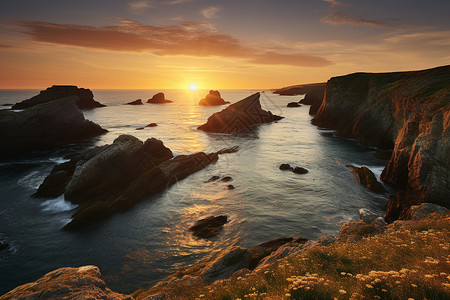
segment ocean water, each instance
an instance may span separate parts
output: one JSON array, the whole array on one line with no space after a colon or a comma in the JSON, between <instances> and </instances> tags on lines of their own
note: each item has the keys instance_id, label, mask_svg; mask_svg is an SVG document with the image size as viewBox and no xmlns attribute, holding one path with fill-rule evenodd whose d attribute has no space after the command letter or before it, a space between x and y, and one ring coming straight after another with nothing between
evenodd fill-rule
<instances>
[{"instance_id":1,"label":"ocean water","mask_svg":"<svg viewBox=\"0 0 450 300\"><path fill-rule=\"evenodd\" d=\"M361 146L354 140L337 137L334 131L321 129L310 124L309 107L287 108L286 103L300 100L303 96L279 96L267 91L261 94L262 107L284 117L281 121L259 126L253 133L242 136L205 133L196 129L213 113L226 107L201 107L196 104L208 91L165 90L166 98L175 101L171 104L132 106L122 104L141 98L145 101L160 90L93 90L95 99L109 106L84 112L85 117L108 129L109 133L86 142L28 154L15 160L0 160L0 240L9 242L10 248L0 252L0 295L25 282L34 281L46 273L60 267L89 265L98 265L109 287L120 292L131 292L139 288L148 288L166 276L180 269L209 258L215 253L230 245L250 247L271 239L289 236L314 239L323 234L336 234L342 223L358 219L358 209L364 207L382 213L387 201L386 196L375 195L357 183L354 174L345 166L349 164L369 166L379 177L385 162L372 157L375 149ZM110 143L121 134L131 134L143 140L152 137L160 139L176 154L186 154L201 151L211 152L226 147L240 145L238 153L222 155L217 162L181 181L161 193L147 199L126 212L117 214L100 224L78 232L67 232L60 229L68 222L76 206L64 200L63 196L53 199L36 199L31 196L55 164L65 161L67 155L97 145ZM219 235L209 240L195 239L187 229L203 216L227 214L230 221ZM0 105L15 103L37 94L38 90L0 90ZM222 90L223 99L233 103L257 92L249 90ZM307 168L310 172L302 176L277 169L282 162ZM205 183L212 175L231 176L236 190L226 190L227 183L217 182ZM157 127L135 130L152 122L158 123Z\"/></svg>"}]
</instances>

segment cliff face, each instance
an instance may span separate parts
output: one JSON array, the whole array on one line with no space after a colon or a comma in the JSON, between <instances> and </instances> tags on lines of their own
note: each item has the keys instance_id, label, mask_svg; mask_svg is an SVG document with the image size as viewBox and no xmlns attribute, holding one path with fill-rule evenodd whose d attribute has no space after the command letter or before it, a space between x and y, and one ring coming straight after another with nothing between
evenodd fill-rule
<instances>
[{"instance_id":1,"label":"cliff face","mask_svg":"<svg viewBox=\"0 0 450 300\"><path fill-rule=\"evenodd\" d=\"M397 201L397 217L401 215L411 203L431 202L450 207L450 65L428 70L409 72L369 74L359 73L333 78L328 81L323 101L313 121L315 125L339 130L342 135L356 138L360 143L381 148L394 148L393 153L382 175L382 180L392 186L406 190L405 198L409 201ZM388 204L387 219L396 219L391 214Z\"/></svg>"}]
</instances>

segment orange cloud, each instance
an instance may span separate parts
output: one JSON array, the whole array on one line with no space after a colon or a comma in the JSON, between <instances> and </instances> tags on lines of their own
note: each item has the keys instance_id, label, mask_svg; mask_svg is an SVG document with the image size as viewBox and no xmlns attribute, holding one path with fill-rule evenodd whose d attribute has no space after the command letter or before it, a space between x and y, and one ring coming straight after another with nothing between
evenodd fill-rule
<instances>
[{"instance_id":1,"label":"orange cloud","mask_svg":"<svg viewBox=\"0 0 450 300\"><path fill-rule=\"evenodd\" d=\"M175 55L183 55L199 57L205 57L214 56L244 59L250 63L272 65L290 65L312 67L323 67L333 64L325 58L301 53L293 53L288 49L253 47L246 45L241 41L229 35L215 32L209 23L185 22L179 25L169 26L152 26L125 19L119 19L120 24L113 26L90 26L24 21L18 23L33 40L37 42L81 47L117 51L139 52L146 51L158 56Z\"/></svg>"}]
</instances>

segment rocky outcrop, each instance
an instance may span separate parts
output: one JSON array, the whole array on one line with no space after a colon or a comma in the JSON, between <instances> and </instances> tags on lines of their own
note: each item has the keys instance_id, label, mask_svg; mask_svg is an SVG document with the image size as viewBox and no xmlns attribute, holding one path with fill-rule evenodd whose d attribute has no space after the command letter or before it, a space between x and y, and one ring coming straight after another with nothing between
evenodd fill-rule
<instances>
[{"instance_id":1,"label":"rocky outcrop","mask_svg":"<svg viewBox=\"0 0 450 300\"><path fill-rule=\"evenodd\" d=\"M193 235L199 238L204 238L204 239L213 237L219 234L222 229L224 224L228 223L228 217L224 215L219 216L212 216L202 219L198 220L189 230L193 232Z\"/></svg>"},{"instance_id":2,"label":"rocky outcrop","mask_svg":"<svg viewBox=\"0 0 450 300\"><path fill-rule=\"evenodd\" d=\"M448 209L444 207L435 204L429 203L423 203L419 205L414 205L409 208L407 212L407 219L414 220L419 220L425 218L430 214L444 214L448 213Z\"/></svg>"},{"instance_id":3,"label":"rocky outcrop","mask_svg":"<svg viewBox=\"0 0 450 300\"><path fill-rule=\"evenodd\" d=\"M262 110L259 99L261 94L257 93L229 106L223 110L209 117L207 123L197 128L206 132L225 133L239 133L250 132L254 129L255 125L276 121L283 118L273 114L269 111Z\"/></svg>"},{"instance_id":4,"label":"rocky outcrop","mask_svg":"<svg viewBox=\"0 0 450 300\"><path fill-rule=\"evenodd\" d=\"M324 89L326 85L326 83L316 83L312 84L306 84L290 86L274 90L273 93L281 95L291 96L298 95L304 95L313 92L317 90Z\"/></svg>"},{"instance_id":5,"label":"rocky outcrop","mask_svg":"<svg viewBox=\"0 0 450 300\"><path fill-rule=\"evenodd\" d=\"M174 101L165 99L165 97L164 93L160 92L151 97L153 98L148 99L147 103L158 104L170 103Z\"/></svg>"},{"instance_id":6,"label":"rocky outcrop","mask_svg":"<svg viewBox=\"0 0 450 300\"><path fill-rule=\"evenodd\" d=\"M19 112L4 110L0 111L0 138L3 142L4 146L0 147L0 155L5 156L12 156L20 154L27 151L46 148L64 144L77 142L108 132L97 124L85 119L83 113L75 104L79 98L74 96L67 98L53 101L41 104L39 104Z\"/></svg>"},{"instance_id":7,"label":"rocky outcrop","mask_svg":"<svg viewBox=\"0 0 450 300\"><path fill-rule=\"evenodd\" d=\"M40 94L16 104L11 108L15 110L21 109L25 109L37 105L53 101L59 99L70 97L74 97L76 100L75 102L79 109L89 109L101 107L106 106L98 102L93 99L93 93L89 89L79 88L76 86L68 86L55 85L45 90L40 92Z\"/></svg>"},{"instance_id":8,"label":"rocky outcrop","mask_svg":"<svg viewBox=\"0 0 450 300\"><path fill-rule=\"evenodd\" d=\"M386 191L380 182L379 183L375 176L371 170L364 166L360 167L356 167L351 165L347 167L349 167L351 171L355 174L357 179L362 185L366 187L371 191L378 194L382 194L386 192Z\"/></svg>"},{"instance_id":9,"label":"rocky outcrop","mask_svg":"<svg viewBox=\"0 0 450 300\"><path fill-rule=\"evenodd\" d=\"M134 299L133 297L111 291L106 285L101 276L100 270L95 266L90 265L77 268L61 268L46 274L35 282L28 283L20 286L0 297L1 300L14 299L26 299L30 300L37 299L94 299L117 300Z\"/></svg>"},{"instance_id":10,"label":"rocky outcrop","mask_svg":"<svg viewBox=\"0 0 450 300\"><path fill-rule=\"evenodd\" d=\"M393 153L381 177L383 181L397 188L404 189L405 193L399 194L389 200L386 220L392 220L404 214L410 205L425 202L431 202L450 208L450 65L422 71L374 74L359 73L333 78L328 81L323 102L313 121L315 125L339 130L342 135L353 137L363 144L383 148L393 148Z\"/></svg>"},{"instance_id":11,"label":"rocky outcrop","mask_svg":"<svg viewBox=\"0 0 450 300\"><path fill-rule=\"evenodd\" d=\"M63 190L65 199L79 205L70 223L66 225L65 229L79 229L99 222L120 211L128 209L145 198L161 191L180 180L216 161L219 154L232 152L228 149L208 154L201 152L189 155L180 155L173 159L172 152L159 140L152 138L143 142L130 135L121 135L112 144L90 149L74 157L68 162L56 166L40 187L35 195L43 197L55 197ZM235 152L238 148L233 148Z\"/></svg>"},{"instance_id":12,"label":"rocky outcrop","mask_svg":"<svg viewBox=\"0 0 450 300\"><path fill-rule=\"evenodd\" d=\"M137 100L126 103L126 105L143 105L142 101L141 99L137 99Z\"/></svg>"},{"instance_id":13,"label":"rocky outcrop","mask_svg":"<svg viewBox=\"0 0 450 300\"><path fill-rule=\"evenodd\" d=\"M297 167L293 168L295 167L290 166L290 164L281 164L279 167L279 169L284 171L286 170L294 172L292 173L300 174L304 174L308 173L308 170L302 167L297 166Z\"/></svg>"},{"instance_id":14,"label":"rocky outcrop","mask_svg":"<svg viewBox=\"0 0 450 300\"><path fill-rule=\"evenodd\" d=\"M305 99L300 100L300 104L310 105L309 115L315 115L322 104L323 99L324 97L326 85L322 85L318 87L317 88L307 92L304 98Z\"/></svg>"},{"instance_id":15,"label":"rocky outcrop","mask_svg":"<svg viewBox=\"0 0 450 300\"><path fill-rule=\"evenodd\" d=\"M208 94L203 98L200 100L199 105L206 106L215 106L229 104L230 102L224 100L221 96L219 91L210 90Z\"/></svg>"}]
</instances>

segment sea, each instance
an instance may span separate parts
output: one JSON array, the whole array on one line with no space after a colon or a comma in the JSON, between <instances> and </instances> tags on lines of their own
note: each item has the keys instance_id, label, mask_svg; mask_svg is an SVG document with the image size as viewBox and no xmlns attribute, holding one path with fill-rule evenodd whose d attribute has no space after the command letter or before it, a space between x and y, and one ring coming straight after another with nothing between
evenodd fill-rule
<instances>
[{"instance_id":1,"label":"sea","mask_svg":"<svg viewBox=\"0 0 450 300\"><path fill-rule=\"evenodd\" d=\"M315 239L324 234L338 234L341 224L358 219L359 208L368 208L382 215L388 196L373 194L360 184L346 165L367 166L379 177L386 162L373 157L376 149L360 145L355 140L338 137L335 131L312 126L308 106L293 108L286 107L287 103L301 100L304 96L279 96L268 90L221 90L222 98L233 103L259 91L262 108L285 118L279 121L258 126L254 132L244 135L211 134L196 129L213 113L222 110L226 106L206 107L198 105L199 100L207 94L207 90L93 90L95 99L108 107L84 111L85 118L100 124L108 133L85 142L63 146L48 150L32 152L14 160L0 159L0 240L9 243L8 249L0 251L0 295L22 284L36 280L45 274L60 267L98 266L108 286L115 291L129 293L141 288L148 288L174 272L210 258L215 254L232 245L251 247L269 240L288 236ZM238 153L221 155L217 162L175 184L159 194L149 197L129 210L115 215L100 224L75 232L61 231L77 208L62 196L52 199L32 198L33 194L56 164L66 161L68 156L98 145L111 144L120 134L129 134L143 140L153 137L159 139L177 155L194 153L199 151L212 152L227 147L240 146ZM229 221L218 236L206 240L193 237L188 228L198 220L211 215L228 215ZM7 109L13 104L38 94L40 90L0 90L0 108ZM158 92L164 92L167 99L175 101L169 104L148 104L144 102ZM283 162L306 168L310 172L302 175L278 169ZM205 182L214 175L233 177L233 182ZM134 106L123 104L141 98L146 105ZM150 123L158 123L157 127L135 130ZM226 186L231 183L236 189L227 190ZM1 147L8 147L8 141L2 141Z\"/></svg>"}]
</instances>

